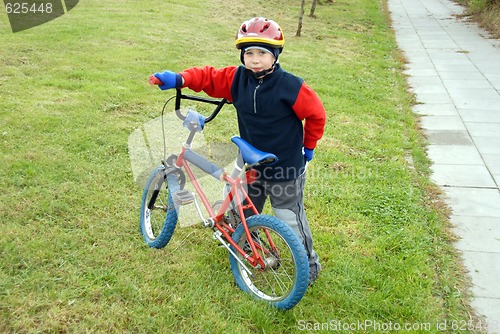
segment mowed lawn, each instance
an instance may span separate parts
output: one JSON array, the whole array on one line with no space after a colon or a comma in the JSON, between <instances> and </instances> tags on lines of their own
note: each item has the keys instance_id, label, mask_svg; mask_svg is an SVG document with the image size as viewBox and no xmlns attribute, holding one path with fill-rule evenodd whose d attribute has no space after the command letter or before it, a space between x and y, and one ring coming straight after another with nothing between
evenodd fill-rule
<instances>
[{"instance_id":1,"label":"mowed lawn","mask_svg":"<svg viewBox=\"0 0 500 334\"><path fill-rule=\"evenodd\" d=\"M384 0L336 0L332 5L323 0L316 10L316 18L305 17L301 38L295 37L301 1L172 0L168 1L84 0L66 14L46 24L13 34L4 8L0 12L0 332L25 333L291 333L317 330L389 331L393 329L423 329L437 332L439 323L474 320L469 304L468 282L452 242L446 208L439 199L437 189L429 179L429 164L425 152L425 141L418 128L418 120L410 109L413 102L403 75L404 60L397 49ZM323 267L320 278L295 308L286 312L273 309L238 290L232 278L227 253L213 240L210 231L196 227L178 228L168 246L160 251L147 248L139 232L139 210L142 190L136 185L130 161L128 138L137 128L159 116L163 102L173 94L149 86L147 80L152 73L166 69L178 71L191 66L212 65L216 67L239 64L239 53L234 47L234 36L241 21L259 15L277 20L285 30L286 46L280 60L284 68L305 79L321 98L328 112L326 131L317 148L309 170L306 191L307 212ZM226 145L237 130L234 110L229 106L204 132L209 143Z\"/></svg>"}]
</instances>

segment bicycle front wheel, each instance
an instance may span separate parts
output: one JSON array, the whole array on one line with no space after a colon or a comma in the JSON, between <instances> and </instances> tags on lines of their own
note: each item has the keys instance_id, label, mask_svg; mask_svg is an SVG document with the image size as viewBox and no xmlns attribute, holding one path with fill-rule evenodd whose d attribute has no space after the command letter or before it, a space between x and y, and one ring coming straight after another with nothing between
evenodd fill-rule
<instances>
[{"instance_id":1,"label":"bicycle front wheel","mask_svg":"<svg viewBox=\"0 0 500 334\"><path fill-rule=\"evenodd\" d=\"M141 205L140 220L140 229L145 242L152 248L162 248L166 246L170 240L174 232L178 219L178 215L172 198L172 194L179 189L179 176L175 173L168 173L164 166L158 166L151 174L144 188Z\"/></svg>"},{"instance_id":2,"label":"bicycle front wheel","mask_svg":"<svg viewBox=\"0 0 500 334\"><path fill-rule=\"evenodd\" d=\"M246 264L246 268L250 269L250 274L234 256L230 254L230 262L233 275L238 286L244 291L251 294L256 298L267 302L280 309L289 309L295 306L302 298L308 286L309 268L306 252L300 240L288 225L275 217L266 215L255 215L247 218L247 224L254 242L257 244L256 250L265 261L267 266L263 269L254 268L232 247L233 252L237 255L240 261ZM233 239L249 256L254 255L248 242L244 228L241 223L232 235Z\"/></svg>"}]
</instances>

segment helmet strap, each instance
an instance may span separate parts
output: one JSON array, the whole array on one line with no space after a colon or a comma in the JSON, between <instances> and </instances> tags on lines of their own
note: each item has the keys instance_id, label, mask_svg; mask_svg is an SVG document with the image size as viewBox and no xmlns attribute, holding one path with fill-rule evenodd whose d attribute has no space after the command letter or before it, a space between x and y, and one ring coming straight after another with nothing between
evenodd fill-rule
<instances>
[{"instance_id":1,"label":"helmet strap","mask_svg":"<svg viewBox=\"0 0 500 334\"><path fill-rule=\"evenodd\" d=\"M252 72L250 71L253 76L257 79L260 79L274 71L277 60L276 60L270 68L262 71L256 72Z\"/></svg>"}]
</instances>

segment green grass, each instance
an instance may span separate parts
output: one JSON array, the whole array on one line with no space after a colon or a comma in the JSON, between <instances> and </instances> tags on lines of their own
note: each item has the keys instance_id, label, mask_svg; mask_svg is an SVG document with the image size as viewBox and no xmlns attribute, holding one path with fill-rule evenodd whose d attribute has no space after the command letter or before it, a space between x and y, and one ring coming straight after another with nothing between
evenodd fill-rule
<instances>
[{"instance_id":1,"label":"green grass","mask_svg":"<svg viewBox=\"0 0 500 334\"><path fill-rule=\"evenodd\" d=\"M301 38L294 37L301 1L268 1L253 5L226 0L120 1L82 1L70 13L41 26L12 34L4 11L0 15L0 203L2 232L0 236L0 332L261 333L300 333L300 324L377 321L381 323L429 323L433 326L446 320L469 320L471 312L466 282L442 206L431 183L423 138L411 110L412 97L407 94L402 61L395 45L384 1L338 0L334 4L318 6L315 19L305 18ZM197 228L178 229L165 250L149 250L143 243L138 226L141 190L135 185L129 160L128 137L136 128L158 116L164 99L172 95L147 86L148 75L163 69L178 71L190 66L239 64L239 56L233 45L234 32L242 20L260 14L279 20L288 39L281 61L284 68L304 78L320 95L328 112L327 128L310 168L306 196L308 215L324 269L319 279L295 308L287 312L274 310L239 291L232 280L227 253L213 242L209 231ZM209 142L228 141L235 130L235 115L230 108L205 130Z\"/></svg>"}]
</instances>

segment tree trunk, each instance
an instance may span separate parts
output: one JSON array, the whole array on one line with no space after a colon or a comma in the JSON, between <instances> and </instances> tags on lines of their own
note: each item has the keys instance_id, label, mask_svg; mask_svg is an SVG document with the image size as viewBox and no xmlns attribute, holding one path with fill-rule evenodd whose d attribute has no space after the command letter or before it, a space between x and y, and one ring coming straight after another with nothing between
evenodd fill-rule
<instances>
[{"instance_id":1,"label":"tree trunk","mask_svg":"<svg viewBox=\"0 0 500 334\"><path fill-rule=\"evenodd\" d=\"M316 6L319 1L320 0L313 0L310 12L309 17L315 17L315 12Z\"/></svg>"},{"instance_id":2,"label":"tree trunk","mask_svg":"<svg viewBox=\"0 0 500 334\"><path fill-rule=\"evenodd\" d=\"M301 35L302 24L304 11L305 1L306 0L302 0L301 5L300 13L299 17L298 28L296 33L296 37L300 37Z\"/></svg>"}]
</instances>

